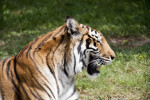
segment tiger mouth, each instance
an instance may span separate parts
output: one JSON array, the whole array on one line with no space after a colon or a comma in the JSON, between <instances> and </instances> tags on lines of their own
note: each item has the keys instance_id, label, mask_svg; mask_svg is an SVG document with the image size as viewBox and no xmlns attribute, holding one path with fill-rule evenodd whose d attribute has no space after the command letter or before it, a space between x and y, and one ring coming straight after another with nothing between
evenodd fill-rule
<instances>
[{"instance_id":1,"label":"tiger mouth","mask_svg":"<svg viewBox=\"0 0 150 100\"><path fill-rule=\"evenodd\" d=\"M103 65L107 65L107 62L110 60L104 61L106 60L100 57L90 57L90 59L89 63L87 67L87 70L88 74L92 75L95 74L99 74L99 70L102 66Z\"/></svg>"}]
</instances>

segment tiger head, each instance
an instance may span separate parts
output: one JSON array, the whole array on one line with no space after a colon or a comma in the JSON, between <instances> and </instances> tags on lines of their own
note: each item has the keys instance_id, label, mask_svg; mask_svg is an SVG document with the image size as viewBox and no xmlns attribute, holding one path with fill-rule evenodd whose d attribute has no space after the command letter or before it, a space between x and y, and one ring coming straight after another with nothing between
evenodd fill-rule
<instances>
[{"instance_id":1,"label":"tiger head","mask_svg":"<svg viewBox=\"0 0 150 100\"><path fill-rule=\"evenodd\" d=\"M115 53L114 52L110 47L102 33L93 29L92 28L82 24L79 24L75 19L70 17L71 16L67 16L65 20L67 28L68 28L68 33L72 35L72 38L75 44L74 53L76 59L76 63L78 67L78 69L86 69L88 74L91 76L97 76L99 72L99 68L103 65L105 65L110 64L115 57Z\"/></svg>"}]
</instances>

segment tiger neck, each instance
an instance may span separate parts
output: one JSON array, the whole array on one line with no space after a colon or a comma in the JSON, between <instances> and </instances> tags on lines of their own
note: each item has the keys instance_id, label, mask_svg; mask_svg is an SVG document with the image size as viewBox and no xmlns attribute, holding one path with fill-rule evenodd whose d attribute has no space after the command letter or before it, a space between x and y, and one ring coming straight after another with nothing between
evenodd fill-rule
<instances>
[{"instance_id":1,"label":"tiger neck","mask_svg":"<svg viewBox=\"0 0 150 100\"><path fill-rule=\"evenodd\" d=\"M80 41L78 41L74 40L71 36L67 31L66 25L64 25L60 27L57 32L53 31L51 37L52 35L52 38L45 42L41 47L40 54L42 54L42 57L44 54L48 54L47 59L47 64L49 68L50 68L53 73L60 70L64 72L63 74L67 76L65 77L71 78L71 77L73 78L77 73L82 71L82 67L83 65L80 58L80 54L78 48Z\"/></svg>"},{"instance_id":2,"label":"tiger neck","mask_svg":"<svg viewBox=\"0 0 150 100\"><path fill-rule=\"evenodd\" d=\"M64 77L68 78L69 79L73 79L76 74L82 71L83 64L82 61L80 53L78 49L78 47L80 43L78 42L74 42L74 41L70 36L66 36L69 34L66 33L65 37L64 35L64 40L63 40L61 45L57 48L57 50L52 51L56 53L55 54L57 55L53 56L54 61L53 59L53 65L51 64L49 65L55 67L55 71L58 72L58 77L59 75L61 79L63 73Z\"/></svg>"},{"instance_id":3,"label":"tiger neck","mask_svg":"<svg viewBox=\"0 0 150 100\"><path fill-rule=\"evenodd\" d=\"M78 97L78 95L75 89L74 81L74 77L77 73L82 71L82 67L83 65L80 61L80 56L77 51L78 51L77 48L79 44L80 43L73 43L70 39L70 41L66 43L66 45L62 48L64 48L64 52L62 57L63 57L61 62L58 58L57 61L59 61L60 65L58 64L57 68L56 66L55 69L57 78L58 86L60 90L59 91L59 99L67 99L63 97L67 96L65 97L72 95L76 95L74 96Z\"/></svg>"}]
</instances>

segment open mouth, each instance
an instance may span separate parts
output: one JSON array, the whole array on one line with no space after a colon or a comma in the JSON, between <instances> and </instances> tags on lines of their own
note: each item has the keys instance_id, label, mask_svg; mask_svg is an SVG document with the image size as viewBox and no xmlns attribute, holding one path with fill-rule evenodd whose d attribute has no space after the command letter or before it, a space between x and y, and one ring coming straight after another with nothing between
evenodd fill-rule
<instances>
[{"instance_id":1,"label":"open mouth","mask_svg":"<svg viewBox=\"0 0 150 100\"><path fill-rule=\"evenodd\" d=\"M87 70L88 74L93 75L94 74L98 74L99 73L99 69L100 69L102 65L106 65L108 61L109 60L105 61L107 59L104 59L100 57L90 57L90 61L88 65Z\"/></svg>"},{"instance_id":2,"label":"open mouth","mask_svg":"<svg viewBox=\"0 0 150 100\"><path fill-rule=\"evenodd\" d=\"M87 72L91 75L100 73L99 72L99 68L100 70L101 65L99 65L96 59L95 60L91 60L88 65L87 70Z\"/></svg>"}]
</instances>

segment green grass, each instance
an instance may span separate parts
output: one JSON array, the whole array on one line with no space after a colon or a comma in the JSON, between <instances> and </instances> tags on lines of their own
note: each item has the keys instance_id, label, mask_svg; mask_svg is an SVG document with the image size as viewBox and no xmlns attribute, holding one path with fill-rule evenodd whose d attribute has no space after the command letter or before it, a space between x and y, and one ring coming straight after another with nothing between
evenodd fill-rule
<instances>
[{"instance_id":1,"label":"green grass","mask_svg":"<svg viewBox=\"0 0 150 100\"><path fill-rule=\"evenodd\" d=\"M16 55L25 45L38 36L41 35L58 27L64 23L64 19L66 15L70 15L76 18L79 22L90 26L96 29L101 31L107 38L116 37L140 36L145 37L150 37L150 8L148 0L54 0L1 0L0 3L0 59L10 56ZM117 56L115 60L112 64L107 66L103 66L100 70L100 76L94 80L90 80L85 72L79 74L76 78L76 86L82 99L87 100L100 100L123 99L127 99L136 100L134 99L145 100L150 99L150 43L139 46L134 49L128 46L128 41L124 41L127 46L125 47L120 46L112 44L111 45L115 52Z\"/></svg>"},{"instance_id":2,"label":"green grass","mask_svg":"<svg viewBox=\"0 0 150 100\"><path fill-rule=\"evenodd\" d=\"M0 15L4 16L0 19L3 19L3 24L0 26L3 26L2 32L8 33L13 31L18 33L21 34L26 34L23 32L29 30L31 31L36 30L51 29L57 26L62 24L66 15L70 15L76 18L78 21L91 26L97 29L102 31L104 34L115 35L122 35L120 36L129 35L148 35L150 30L150 24L149 26L150 18L150 8L148 4L150 3L148 0L113 0L115 1L109 0L77 0L54 0L31 0L3 0L1 8L3 13ZM3 37L3 33L0 36Z\"/></svg>"}]
</instances>

